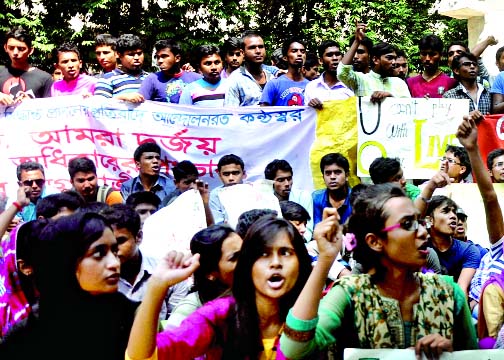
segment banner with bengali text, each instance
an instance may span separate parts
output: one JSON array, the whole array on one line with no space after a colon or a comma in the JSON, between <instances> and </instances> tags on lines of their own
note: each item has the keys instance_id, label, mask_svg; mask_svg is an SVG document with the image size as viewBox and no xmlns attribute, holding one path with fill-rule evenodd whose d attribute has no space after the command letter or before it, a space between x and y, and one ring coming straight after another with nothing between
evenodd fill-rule
<instances>
[{"instance_id":1,"label":"banner with bengali text","mask_svg":"<svg viewBox=\"0 0 504 360\"><path fill-rule=\"evenodd\" d=\"M428 179L439 169L440 159L444 154L447 144L460 145L455 135L458 127L464 115L468 113L468 100L451 99L395 98L386 98L381 104L374 104L364 98L357 98L357 105L358 149L357 154L357 164L358 176L369 176L369 166L374 159L381 156L388 157L397 157L401 162L405 177L409 179Z\"/></svg>"},{"instance_id":2,"label":"banner with bengali text","mask_svg":"<svg viewBox=\"0 0 504 360\"><path fill-rule=\"evenodd\" d=\"M138 105L95 97L84 99L78 96L29 100L15 107L0 107L0 192L11 194L16 190L16 166L22 162L32 160L43 164L46 170L47 185L58 190L71 188L67 167L70 158L83 155L95 161L100 184L106 183L118 189L121 183L139 174L133 158L134 149L143 142L153 140L161 146L161 171L168 174L176 163L183 160L189 160L195 163L203 179L209 182L211 189L221 184L216 170L218 161L225 154L233 153L243 158L248 180L253 181L264 177L264 167L274 159L286 159L294 168L296 188L313 190L313 183L310 167L310 149L315 139L316 110L306 107L249 107L212 109L190 106L174 105L148 101Z\"/></svg>"}]
</instances>

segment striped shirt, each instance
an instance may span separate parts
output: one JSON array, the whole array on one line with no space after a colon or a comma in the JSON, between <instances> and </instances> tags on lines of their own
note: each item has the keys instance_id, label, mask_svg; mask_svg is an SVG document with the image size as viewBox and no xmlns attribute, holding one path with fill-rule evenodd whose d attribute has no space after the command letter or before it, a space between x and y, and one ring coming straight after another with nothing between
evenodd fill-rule
<instances>
[{"instance_id":1,"label":"striped shirt","mask_svg":"<svg viewBox=\"0 0 504 360\"><path fill-rule=\"evenodd\" d=\"M212 84L204 79L200 79L193 82L186 86L180 97L179 104L195 105L205 107L223 107L225 95L227 88L227 79L221 79L217 84Z\"/></svg>"},{"instance_id":2,"label":"striped shirt","mask_svg":"<svg viewBox=\"0 0 504 360\"><path fill-rule=\"evenodd\" d=\"M504 237L498 241L491 245L489 252L482 257L479 267L473 277L471 283L469 297L479 302L482 288L486 281L493 275L501 274L504 269L504 250L503 252Z\"/></svg>"},{"instance_id":3,"label":"striped shirt","mask_svg":"<svg viewBox=\"0 0 504 360\"><path fill-rule=\"evenodd\" d=\"M469 99L469 113L477 109L483 114L490 114L491 106L491 98L490 94L484 86L478 83L477 82L478 88L476 103L473 98L469 95L466 88L460 82L456 87L450 90L443 94L443 98L464 99Z\"/></svg>"},{"instance_id":4,"label":"striped shirt","mask_svg":"<svg viewBox=\"0 0 504 360\"><path fill-rule=\"evenodd\" d=\"M143 70L138 77L126 73L119 69L116 69L103 75L103 77L99 79L95 89L94 95L102 96L107 98L111 98L122 94L138 92L142 82L149 74Z\"/></svg>"},{"instance_id":5,"label":"striped shirt","mask_svg":"<svg viewBox=\"0 0 504 360\"><path fill-rule=\"evenodd\" d=\"M346 65L340 62L337 69L337 75L338 79L355 92L355 96L371 96L376 91L385 91L390 93L395 97L405 97L410 98L411 96L406 82L397 77L383 77L379 74L371 70L370 72L365 74L361 72L354 71L352 65Z\"/></svg>"}]
</instances>

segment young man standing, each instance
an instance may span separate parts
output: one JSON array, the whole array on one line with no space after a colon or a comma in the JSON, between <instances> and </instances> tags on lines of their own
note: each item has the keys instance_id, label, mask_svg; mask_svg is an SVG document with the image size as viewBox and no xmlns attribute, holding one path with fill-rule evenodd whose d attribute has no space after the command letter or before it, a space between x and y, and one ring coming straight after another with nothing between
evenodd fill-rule
<instances>
[{"instance_id":1,"label":"young man standing","mask_svg":"<svg viewBox=\"0 0 504 360\"><path fill-rule=\"evenodd\" d=\"M117 68L105 74L98 82L95 89L95 95L107 98L114 98L118 100L123 100L135 103L144 102L144 97L137 92L142 82L149 74L142 70L144 59L143 43L138 36L131 34L123 34L117 41L117 51L121 64L121 69Z\"/></svg>"},{"instance_id":2,"label":"young man standing","mask_svg":"<svg viewBox=\"0 0 504 360\"><path fill-rule=\"evenodd\" d=\"M11 30L6 34L6 39L4 45L4 49L10 58L10 62L7 66L0 68L0 105L11 105L22 101L27 98L41 98L50 96L51 86L53 82L51 75L35 67L32 67L29 62L29 57L33 52L32 39L29 33L25 30L19 27Z\"/></svg>"},{"instance_id":3,"label":"young man standing","mask_svg":"<svg viewBox=\"0 0 504 360\"><path fill-rule=\"evenodd\" d=\"M161 202L158 196L153 193L149 191L141 191L132 194L127 198L125 203L133 207L135 211L139 214L141 221L142 226L146 219L155 213L159 208Z\"/></svg>"},{"instance_id":4,"label":"young man standing","mask_svg":"<svg viewBox=\"0 0 504 360\"><path fill-rule=\"evenodd\" d=\"M313 53L310 52L306 53L306 58L304 66L303 64L302 72L305 78L309 81L315 80L316 79L320 77L320 62L318 56Z\"/></svg>"},{"instance_id":5,"label":"young man standing","mask_svg":"<svg viewBox=\"0 0 504 360\"><path fill-rule=\"evenodd\" d=\"M258 105L261 99L263 90L267 82L273 78L273 75L264 68L264 64L266 53L264 42L261 36L253 32L249 32L242 38L242 47L244 54L244 66L242 66L231 74L228 80L228 89L226 93L224 106L245 106Z\"/></svg>"},{"instance_id":6,"label":"young man standing","mask_svg":"<svg viewBox=\"0 0 504 360\"><path fill-rule=\"evenodd\" d=\"M201 75L194 72L188 72L181 70L180 66L181 56L181 48L174 40L170 39L160 40L155 44L156 53L155 58L161 71L149 75L145 80L140 88L139 93L145 100L149 100L172 103L179 103L179 99L182 92L188 84L201 78Z\"/></svg>"},{"instance_id":7,"label":"young man standing","mask_svg":"<svg viewBox=\"0 0 504 360\"><path fill-rule=\"evenodd\" d=\"M146 291L147 282L157 265L157 261L153 258L146 256L140 251L139 246L142 239L141 222L139 216L131 206L123 204L117 204L112 206L110 210L105 210L102 214L111 224L118 247L117 255L121 264L120 270L119 291L133 301L142 301L144 295ZM187 294L189 290L189 285L186 280L171 287L166 295L159 314L159 320L166 320L179 301L183 299Z\"/></svg>"},{"instance_id":8,"label":"young man standing","mask_svg":"<svg viewBox=\"0 0 504 360\"><path fill-rule=\"evenodd\" d=\"M227 80L221 79L222 69L222 62L218 47L211 45L202 45L197 48L195 59L198 61L198 67L199 71L203 76L203 78L192 82L185 87L180 97L179 104L183 104L210 107L223 107L225 95L227 88Z\"/></svg>"},{"instance_id":9,"label":"young man standing","mask_svg":"<svg viewBox=\"0 0 504 360\"><path fill-rule=\"evenodd\" d=\"M330 153L323 156L320 162L320 167L326 188L314 191L312 195L313 201L313 220L314 226L321 221L324 208L336 208L340 217L339 223L344 224L352 212L350 199L351 189L348 183L349 167L348 159L339 153Z\"/></svg>"},{"instance_id":10,"label":"young man standing","mask_svg":"<svg viewBox=\"0 0 504 360\"><path fill-rule=\"evenodd\" d=\"M409 72L408 61L406 54L403 50L398 49L396 52L397 56L394 71L394 76L398 77L405 81L407 80Z\"/></svg>"},{"instance_id":11,"label":"young man standing","mask_svg":"<svg viewBox=\"0 0 504 360\"><path fill-rule=\"evenodd\" d=\"M453 88L456 84L456 80L443 73L439 67L444 46L442 41L437 35L427 35L422 38L419 43L420 59L423 66L423 70L422 74L406 79L412 97L417 98L441 98L445 92Z\"/></svg>"},{"instance_id":12,"label":"young man standing","mask_svg":"<svg viewBox=\"0 0 504 360\"><path fill-rule=\"evenodd\" d=\"M281 160L275 159L266 166L264 173L266 179L274 181L273 188L274 194L278 199L280 203L287 201L294 202L305 208L308 214L306 228L302 235L308 241L312 240L313 227L313 201L309 192L295 189L292 187L293 183L293 170L290 164L285 160Z\"/></svg>"},{"instance_id":13,"label":"young man standing","mask_svg":"<svg viewBox=\"0 0 504 360\"><path fill-rule=\"evenodd\" d=\"M133 193L141 191L150 191L156 194L162 201L174 188L173 182L165 175L160 173L161 163L160 165L161 148L155 142L145 142L137 147L134 153L134 160L136 165L139 170L139 176L128 180L121 185L121 194L124 200L126 199Z\"/></svg>"},{"instance_id":14,"label":"young man standing","mask_svg":"<svg viewBox=\"0 0 504 360\"><path fill-rule=\"evenodd\" d=\"M358 47L352 60L353 70L359 72L366 74L370 72L371 68L371 51L374 45L371 39L365 37L361 39ZM355 39L355 35L350 38L349 46L351 47Z\"/></svg>"},{"instance_id":15,"label":"young man standing","mask_svg":"<svg viewBox=\"0 0 504 360\"><path fill-rule=\"evenodd\" d=\"M98 77L102 77L104 73L109 73L117 68L117 61L118 55L116 49L117 39L112 36L108 34L99 34L95 39L95 54L99 64L101 66L102 70Z\"/></svg>"},{"instance_id":16,"label":"young man standing","mask_svg":"<svg viewBox=\"0 0 504 360\"><path fill-rule=\"evenodd\" d=\"M214 189L210 192L209 203L210 209L212 213L215 224L223 223L227 221L227 214L219 199L219 192L225 187L243 183L243 179L246 179L246 174L243 160L238 156L231 153L220 158L217 167L217 171L221 180L223 185Z\"/></svg>"},{"instance_id":17,"label":"young man standing","mask_svg":"<svg viewBox=\"0 0 504 360\"><path fill-rule=\"evenodd\" d=\"M302 106L304 102L304 90L309 81L304 78L302 71L303 66L306 59L306 49L305 45L301 40L291 39L284 43L282 49L283 58L287 63L288 68L286 74L267 82L260 101L260 105L265 106Z\"/></svg>"},{"instance_id":18,"label":"young man standing","mask_svg":"<svg viewBox=\"0 0 504 360\"><path fill-rule=\"evenodd\" d=\"M334 40L329 40L321 43L318 48L318 52L320 57L320 62L322 63L324 71L320 77L306 85L305 94L305 104L313 107L317 109L322 109L324 101L333 100L342 100L354 96L353 91L340 81L337 76L337 69L342 57L339 45Z\"/></svg>"},{"instance_id":19,"label":"young man standing","mask_svg":"<svg viewBox=\"0 0 504 360\"><path fill-rule=\"evenodd\" d=\"M392 45L385 43L381 43L374 45L371 52L372 70L368 73L357 72L353 70L352 61L357 50L365 37L366 24L357 24L354 42L339 64L337 71L338 78L347 86L354 91L356 96L370 96L372 102L380 102L387 97L411 97L406 83L402 80L394 76L394 70L396 57L396 50Z\"/></svg>"},{"instance_id":20,"label":"young man standing","mask_svg":"<svg viewBox=\"0 0 504 360\"><path fill-rule=\"evenodd\" d=\"M82 196L87 203L96 202L101 202L110 205L124 202L119 191L114 191L109 185L98 186L97 181L98 179L95 165L93 161L85 157L78 157L71 160L68 165L68 170L70 177L70 181L74 190Z\"/></svg>"},{"instance_id":21,"label":"young man standing","mask_svg":"<svg viewBox=\"0 0 504 360\"><path fill-rule=\"evenodd\" d=\"M242 64L244 59L244 54L240 44L240 40L235 37L231 37L224 42L222 55L221 56L224 60L225 64L223 69L221 72L221 78L228 78L232 72L239 68Z\"/></svg>"},{"instance_id":22,"label":"young man standing","mask_svg":"<svg viewBox=\"0 0 504 360\"><path fill-rule=\"evenodd\" d=\"M87 97L93 95L97 81L96 78L80 73L82 66L82 62L78 48L74 44L68 43L64 43L54 50L54 57L58 62L54 65L62 71L63 79L55 82L51 88L51 96L80 95Z\"/></svg>"}]
</instances>

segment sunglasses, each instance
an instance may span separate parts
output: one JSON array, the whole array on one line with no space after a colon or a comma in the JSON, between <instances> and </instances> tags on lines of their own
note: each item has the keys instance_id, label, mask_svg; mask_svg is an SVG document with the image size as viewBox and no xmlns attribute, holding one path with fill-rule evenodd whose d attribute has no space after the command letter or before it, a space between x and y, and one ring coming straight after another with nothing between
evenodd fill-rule
<instances>
[{"instance_id":1,"label":"sunglasses","mask_svg":"<svg viewBox=\"0 0 504 360\"><path fill-rule=\"evenodd\" d=\"M25 180L21 182L24 186L27 186L32 187L34 182L38 187L42 187L45 183L45 180L43 179L35 179L31 180Z\"/></svg>"},{"instance_id":2,"label":"sunglasses","mask_svg":"<svg viewBox=\"0 0 504 360\"><path fill-rule=\"evenodd\" d=\"M396 229L401 228L404 230L409 231L417 231L420 225L424 227L426 227L427 221L424 219L408 219L404 221L387 227L386 227L381 230L383 232L389 232Z\"/></svg>"}]
</instances>

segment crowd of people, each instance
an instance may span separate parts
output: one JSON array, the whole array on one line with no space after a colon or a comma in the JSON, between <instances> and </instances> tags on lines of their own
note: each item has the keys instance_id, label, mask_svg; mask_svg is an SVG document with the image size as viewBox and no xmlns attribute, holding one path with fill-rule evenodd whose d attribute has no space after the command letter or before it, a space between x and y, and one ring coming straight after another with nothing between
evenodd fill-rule
<instances>
[{"instance_id":1,"label":"crowd of people","mask_svg":"<svg viewBox=\"0 0 504 360\"><path fill-rule=\"evenodd\" d=\"M365 36L366 25L359 23L344 55L338 43L330 40L321 43L316 54L309 54L302 39L287 40L275 65L265 65L266 52L262 37L254 32L246 32L241 39L229 38L221 49L214 45L199 46L195 66L181 64L181 47L172 39L159 40L155 46L155 59L161 71L149 74L142 69L145 49L139 37L128 33L118 38L100 34L96 39L96 55L103 72L95 75L82 74L79 49L68 42L54 49L60 80L28 64L33 50L30 34L18 27L7 33L4 48L12 62L0 70L0 104L13 105L31 98L69 95L98 96L136 103L148 100L209 107L307 105L321 110L325 101L367 95L376 103L387 97L469 98L469 108L456 133L461 146L448 145L438 171L419 187L406 180L398 158L378 157L368 167L372 184L349 185L350 167L348 159L335 151L322 156L319 167L326 187L312 192L293 186L295 164L273 157L263 171L282 213L269 209L253 209L240 214L236 227L231 228L229 210L221 199L221 194L246 182L246 161L234 153L220 157L216 170L223 185L211 190L191 161L180 161L168 175L160 172L162 148L152 140L139 145L133 155L139 175L122 183L119 190L98 182L96 163L81 155L69 161L68 170L72 189L55 193L45 183L44 166L31 160L17 166L18 194L0 214L1 251L0 262L0 359L56 358L93 359L287 359L342 357L345 348L414 348L417 355L437 358L444 352L485 348L504 349L504 220L493 184L504 182L504 149L489 152L485 165L477 143L477 124L487 113L498 112L504 97L498 87L504 75L490 80L479 57L486 47L497 43L491 36L471 51L459 42L450 45L447 52L452 74L443 74L439 66L445 48L439 36L427 35L418 42L424 72L408 78L407 57L389 43L374 43ZM155 212L179 205L178 198L191 191L201 199L207 227L196 233L190 241L191 254L174 251L154 257L142 251L143 226ZM467 214L442 191L448 184L476 181L484 204L489 239L473 243L467 236ZM503 47L497 57L498 65L504 67ZM163 232L154 241L163 242Z\"/></svg>"}]
</instances>

